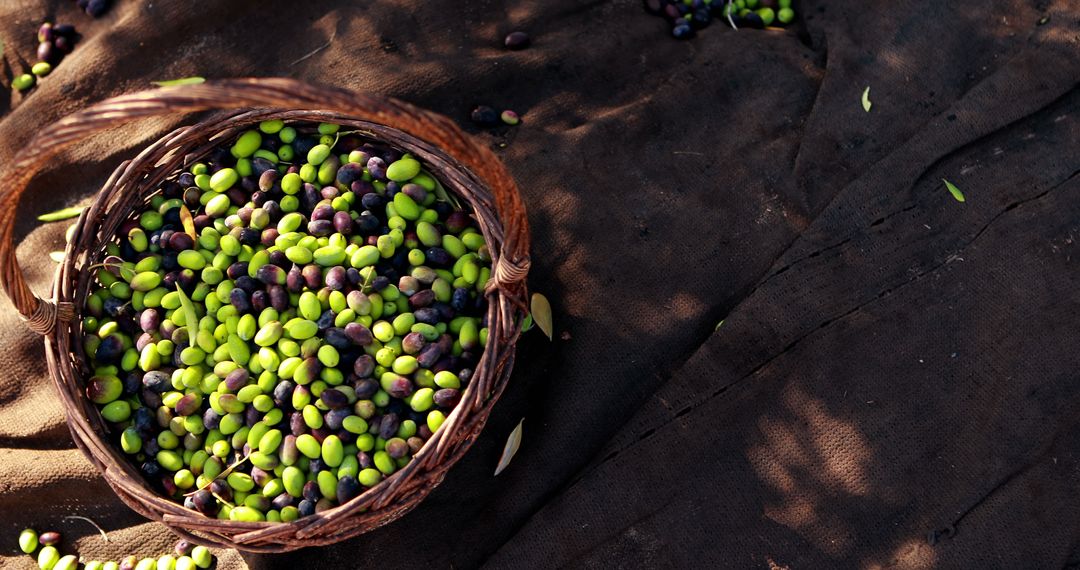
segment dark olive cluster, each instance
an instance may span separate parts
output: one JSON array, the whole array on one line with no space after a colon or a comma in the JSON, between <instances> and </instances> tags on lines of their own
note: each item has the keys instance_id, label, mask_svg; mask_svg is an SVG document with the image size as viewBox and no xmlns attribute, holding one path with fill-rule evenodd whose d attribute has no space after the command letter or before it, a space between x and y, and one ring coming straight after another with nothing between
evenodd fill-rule
<instances>
[{"instance_id":1,"label":"dark olive cluster","mask_svg":"<svg viewBox=\"0 0 1080 570\"><path fill-rule=\"evenodd\" d=\"M671 26L671 34L678 39L692 38L696 30L705 28L715 19L731 20L737 27L758 28L773 26L785 26L795 21L795 14L790 0L714 0L645 0L645 7L648 12L666 18Z\"/></svg>"},{"instance_id":2,"label":"dark olive cluster","mask_svg":"<svg viewBox=\"0 0 1080 570\"><path fill-rule=\"evenodd\" d=\"M38 62L31 67L31 73L24 73L16 76L11 85L21 91L25 91L31 88L36 84L37 78L47 76L57 64L68 54L73 50L79 38L74 26L67 24L54 25L46 21L39 28L37 35L38 44L37 53Z\"/></svg>"},{"instance_id":3,"label":"dark olive cluster","mask_svg":"<svg viewBox=\"0 0 1080 570\"><path fill-rule=\"evenodd\" d=\"M85 348L95 368L85 390L118 435L118 444L162 491L205 515L244 521L288 521L346 502L406 465L451 413L472 376L486 343L487 300L483 292L491 275L489 250L475 220L416 158L333 125L265 121L168 180L120 230L96 274L97 285L85 302Z\"/></svg>"}]
</instances>

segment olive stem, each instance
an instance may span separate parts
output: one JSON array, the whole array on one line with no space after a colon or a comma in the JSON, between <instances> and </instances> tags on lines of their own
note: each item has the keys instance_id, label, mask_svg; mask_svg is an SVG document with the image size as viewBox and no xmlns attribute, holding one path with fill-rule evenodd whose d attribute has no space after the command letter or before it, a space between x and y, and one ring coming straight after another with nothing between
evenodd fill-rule
<instances>
[{"instance_id":1,"label":"olive stem","mask_svg":"<svg viewBox=\"0 0 1080 570\"><path fill-rule=\"evenodd\" d=\"M365 278L363 283L361 285L360 290L361 292L370 291L369 287L372 280L372 276L376 273L374 271L370 271Z\"/></svg>"},{"instance_id":2,"label":"olive stem","mask_svg":"<svg viewBox=\"0 0 1080 570\"><path fill-rule=\"evenodd\" d=\"M187 497L192 496L195 494L206 489L215 481L224 477L226 477L236 468L248 460L251 455L247 455L242 458L227 468L215 478L208 482L203 486L182 496Z\"/></svg>"},{"instance_id":3,"label":"olive stem","mask_svg":"<svg viewBox=\"0 0 1080 570\"><path fill-rule=\"evenodd\" d=\"M211 492L212 496L219 501L228 506L231 508L235 508L235 505L229 501L225 499L218 494L213 492Z\"/></svg>"},{"instance_id":4,"label":"olive stem","mask_svg":"<svg viewBox=\"0 0 1080 570\"><path fill-rule=\"evenodd\" d=\"M107 534L96 522L91 519L87 517L74 515L62 517L65 519L77 519L82 520L87 522L97 529L103 538L104 542L109 542Z\"/></svg>"},{"instance_id":5,"label":"olive stem","mask_svg":"<svg viewBox=\"0 0 1080 570\"><path fill-rule=\"evenodd\" d=\"M353 130L351 131L339 131L335 133L334 143L330 145L331 148L335 147L339 141L341 136L344 135L358 134L362 132L361 130Z\"/></svg>"},{"instance_id":6,"label":"olive stem","mask_svg":"<svg viewBox=\"0 0 1080 570\"><path fill-rule=\"evenodd\" d=\"M336 37L336 28L327 42L301 57L289 64L291 66L295 65L315 55L321 51L329 47L332 43Z\"/></svg>"}]
</instances>

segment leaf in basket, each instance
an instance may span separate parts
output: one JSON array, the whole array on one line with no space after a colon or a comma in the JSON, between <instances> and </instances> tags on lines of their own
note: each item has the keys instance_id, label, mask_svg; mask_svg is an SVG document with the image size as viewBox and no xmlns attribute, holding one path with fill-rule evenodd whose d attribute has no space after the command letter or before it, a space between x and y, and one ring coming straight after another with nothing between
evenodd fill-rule
<instances>
[{"instance_id":1,"label":"leaf in basket","mask_svg":"<svg viewBox=\"0 0 1080 570\"><path fill-rule=\"evenodd\" d=\"M77 224L72 224L68 226L65 232L65 242L70 243L73 239Z\"/></svg>"},{"instance_id":2,"label":"leaf in basket","mask_svg":"<svg viewBox=\"0 0 1080 570\"><path fill-rule=\"evenodd\" d=\"M534 324L534 320L531 313L530 313L525 316L522 322L521 328L521 332L523 333L527 332L533 328Z\"/></svg>"},{"instance_id":3,"label":"leaf in basket","mask_svg":"<svg viewBox=\"0 0 1080 570\"><path fill-rule=\"evenodd\" d=\"M524 418L523 418L511 433L506 442L501 457L494 473L494 476L497 476L508 467L520 446L522 435L522 429Z\"/></svg>"},{"instance_id":4,"label":"leaf in basket","mask_svg":"<svg viewBox=\"0 0 1080 570\"><path fill-rule=\"evenodd\" d=\"M944 184L951 194L957 201L962 203L965 202L965 197L961 190L952 183L947 180L943 179Z\"/></svg>"},{"instance_id":5,"label":"leaf in basket","mask_svg":"<svg viewBox=\"0 0 1080 570\"><path fill-rule=\"evenodd\" d=\"M870 88L868 85L864 91L862 95L862 106L865 112L869 113L871 109L872 104L869 98Z\"/></svg>"},{"instance_id":6,"label":"leaf in basket","mask_svg":"<svg viewBox=\"0 0 1080 570\"><path fill-rule=\"evenodd\" d=\"M39 215L37 219L44 222L52 222L65 220L78 217L86 207L80 206L74 206Z\"/></svg>"},{"instance_id":7,"label":"leaf in basket","mask_svg":"<svg viewBox=\"0 0 1080 570\"><path fill-rule=\"evenodd\" d=\"M553 338L553 328L551 306L548 300L543 294L537 293L533 293L531 300L531 315L536 324L545 334L551 341Z\"/></svg>"},{"instance_id":8,"label":"leaf in basket","mask_svg":"<svg viewBox=\"0 0 1080 570\"><path fill-rule=\"evenodd\" d=\"M456 196L448 193L440 181L436 177L425 171L424 173L434 180L435 184L434 192L437 198L441 201L447 202L454 206L457 209L463 209Z\"/></svg>"},{"instance_id":9,"label":"leaf in basket","mask_svg":"<svg viewBox=\"0 0 1080 570\"><path fill-rule=\"evenodd\" d=\"M163 87L199 84L206 82L205 78L196 76L194 77L189 77L171 80L157 81L151 82L154 84Z\"/></svg>"},{"instance_id":10,"label":"leaf in basket","mask_svg":"<svg viewBox=\"0 0 1080 570\"><path fill-rule=\"evenodd\" d=\"M62 263L65 258L65 252L61 251L53 251L48 254L51 260L57 263Z\"/></svg>"},{"instance_id":11,"label":"leaf in basket","mask_svg":"<svg viewBox=\"0 0 1080 570\"><path fill-rule=\"evenodd\" d=\"M194 241L198 242L198 237L190 210L185 205L181 204L180 209L180 217L184 230Z\"/></svg>"},{"instance_id":12,"label":"leaf in basket","mask_svg":"<svg viewBox=\"0 0 1080 570\"><path fill-rule=\"evenodd\" d=\"M194 306L191 301L181 287L177 284L177 290L181 305L181 307L184 312L186 326L189 336L189 344L194 344L198 333L198 316Z\"/></svg>"}]
</instances>

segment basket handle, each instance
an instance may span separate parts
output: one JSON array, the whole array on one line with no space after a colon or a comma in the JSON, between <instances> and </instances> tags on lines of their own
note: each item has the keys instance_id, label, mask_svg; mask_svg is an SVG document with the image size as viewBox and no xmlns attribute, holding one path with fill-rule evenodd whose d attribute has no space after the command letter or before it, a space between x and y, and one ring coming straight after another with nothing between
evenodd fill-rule
<instances>
[{"instance_id":1,"label":"basket handle","mask_svg":"<svg viewBox=\"0 0 1080 570\"><path fill-rule=\"evenodd\" d=\"M13 227L19 199L41 166L64 149L94 133L137 119L173 113L250 108L292 108L331 111L395 128L444 150L482 180L492 191L496 209L504 226L504 241L489 286L499 289L516 304L524 306L524 280L530 264L528 224L524 205L515 183L502 163L491 150L473 140L449 119L399 100L306 83L286 78L234 79L150 90L114 97L72 114L41 130L16 155L0 192L0 271L0 285L31 329L42 335L52 334L58 320L69 320L74 317L74 307L39 298L29 289L17 260Z\"/></svg>"}]
</instances>

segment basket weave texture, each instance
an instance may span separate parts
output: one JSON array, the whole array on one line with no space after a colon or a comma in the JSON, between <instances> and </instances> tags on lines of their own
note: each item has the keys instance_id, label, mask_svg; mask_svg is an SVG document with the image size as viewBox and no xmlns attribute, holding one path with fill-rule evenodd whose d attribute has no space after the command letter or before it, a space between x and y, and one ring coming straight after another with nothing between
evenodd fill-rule
<instances>
[{"instance_id":1,"label":"basket weave texture","mask_svg":"<svg viewBox=\"0 0 1080 570\"><path fill-rule=\"evenodd\" d=\"M527 296L525 281L529 267L529 232L525 209L515 182L492 151L473 140L445 117L396 100L285 79L236 79L152 90L112 98L75 113L40 131L18 154L6 174L9 183L0 190L0 200L8 207L0 208L0 284L31 329L44 336L48 368L59 392L73 440L103 475L121 500L147 518L165 523L179 536L196 543L253 552L281 552L342 541L393 521L418 504L439 483L475 440L508 380ZM83 395L90 370L83 348L80 310L91 284L92 272L84 269L103 260L105 247L132 212L183 166L205 157L220 141L268 119L338 123L418 157L443 184L470 206L492 254L493 272L487 288L489 335L485 351L459 404L407 466L344 505L290 523L240 522L207 518L157 493L112 442L115 438L93 404ZM205 120L172 131L115 170L94 201L80 216L48 299L39 298L28 288L16 258L13 231L17 202L40 166L60 151L93 134L143 117L218 110Z\"/></svg>"}]
</instances>

